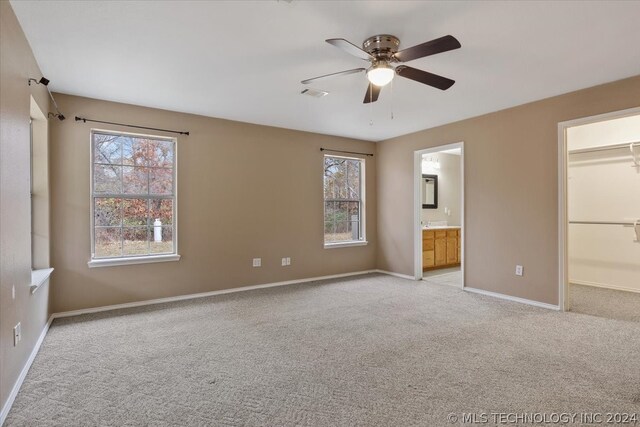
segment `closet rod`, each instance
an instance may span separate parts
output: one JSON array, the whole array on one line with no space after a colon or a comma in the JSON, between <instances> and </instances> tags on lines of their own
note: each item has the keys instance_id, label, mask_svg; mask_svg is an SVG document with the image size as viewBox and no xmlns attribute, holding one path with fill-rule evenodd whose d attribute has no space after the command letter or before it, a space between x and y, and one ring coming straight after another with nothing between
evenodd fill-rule
<instances>
[{"instance_id":1,"label":"closet rod","mask_svg":"<svg viewBox=\"0 0 640 427\"><path fill-rule=\"evenodd\" d=\"M628 221L630 222L621 221L623 222L607 221L569 221L569 224L585 224L606 225L616 225L629 226L633 226L636 224L633 222Z\"/></svg>"},{"instance_id":2,"label":"closet rod","mask_svg":"<svg viewBox=\"0 0 640 427\"><path fill-rule=\"evenodd\" d=\"M635 142L623 143L619 144L589 148L571 150L567 153L574 154L603 151L617 149L628 148L631 146L635 147L640 145L640 140Z\"/></svg>"}]
</instances>

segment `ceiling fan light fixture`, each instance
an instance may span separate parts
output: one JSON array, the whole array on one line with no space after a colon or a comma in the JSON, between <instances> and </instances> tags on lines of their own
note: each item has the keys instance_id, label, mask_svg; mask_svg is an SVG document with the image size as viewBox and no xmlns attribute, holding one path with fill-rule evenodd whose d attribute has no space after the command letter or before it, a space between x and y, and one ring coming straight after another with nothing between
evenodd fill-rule
<instances>
[{"instance_id":1,"label":"ceiling fan light fixture","mask_svg":"<svg viewBox=\"0 0 640 427\"><path fill-rule=\"evenodd\" d=\"M392 82L395 74L403 78L407 79L442 90L448 90L455 82L451 79L401 64L410 61L460 48L461 44L455 37L448 35L398 51L401 42L397 37L387 34L380 34L367 38L360 47L342 38L335 38L324 40L328 43L355 57L370 63L370 68L358 68L324 75L300 81L304 84L309 84L320 79L336 76L353 74L366 71L368 84L363 104L369 104L377 101L383 87Z\"/></svg>"},{"instance_id":2,"label":"ceiling fan light fixture","mask_svg":"<svg viewBox=\"0 0 640 427\"><path fill-rule=\"evenodd\" d=\"M390 66L386 63L379 63L371 67L367 72L367 77L370 82L374 85L381 87L386 85L391 82L395 74L395 70Z\"/></svg>"}]
</instances>

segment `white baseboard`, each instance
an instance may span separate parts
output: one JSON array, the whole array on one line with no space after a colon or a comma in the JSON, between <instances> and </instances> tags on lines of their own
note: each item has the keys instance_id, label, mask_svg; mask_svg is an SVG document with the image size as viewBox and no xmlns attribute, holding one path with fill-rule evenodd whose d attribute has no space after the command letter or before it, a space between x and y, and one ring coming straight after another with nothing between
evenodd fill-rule
<instances>
[{"instance_id":1,"label":"white baseboard","mask_svg":"<svg viewBox=\"0 0 640 427\"><path fill-rule=\"evenodd\" d=\"M558 311L561 309L558 305L549 304L522 298L479 289L475 288L468 287L464 287L463 290L474 293L489 296L506 300L519 303L526 304L542 308Z\"/></svg>"},{"instance_id":2,"label":"white baseboard","mask_svg":"<svg viewBox=\"0 0 640 427\"><path fill-rule=\"evenodd\" d=\"M11 391L0 413L0 426L3 425L15 399L30 368L39 350L53 320L54 316L52 314L49 318L36 342L34 347Z\"/></svg>"},{"instance_id":3,"label":"white baseboard","mask_svg":"<svg viewBox=\"0 0 640 427\"><path fill-rule=\"evenodd\" d=\"M624 291L629 292L640 293L640 289L634 288L629 288L620 286L605 284L594 282L575 280L569 280L569 283L572 284L588 286L596 287L615 290Z\"/></svg>"},{"instance_id":4,"label":"white baseboard","mask_svg":"<svg viewBox=\"0 0 640 427\"><path fill-rule=\"evenodd\" d=\"M366 270L355 272L331 275L300 279L256 285L207 292L155 299L132 302L84 309L55 313L52 315L54 319L79 315L93 313L151 305L201 298L212 296L253 290L302 283L332 279L379 272L376 270Z\"/></svg>"},{"instance_id":5,"label":"white baseboard","mask_svg":"<svg viewBox=\"0 0 640 427\"><path fill-rule=\"evenodd\" d=\"M392 272L384 270L376 269L378 270L373 270L373 272L389 275L405 279L414 281L416 280L414 276L407 275L399 273Z\"/></svg>"}]
</instances>

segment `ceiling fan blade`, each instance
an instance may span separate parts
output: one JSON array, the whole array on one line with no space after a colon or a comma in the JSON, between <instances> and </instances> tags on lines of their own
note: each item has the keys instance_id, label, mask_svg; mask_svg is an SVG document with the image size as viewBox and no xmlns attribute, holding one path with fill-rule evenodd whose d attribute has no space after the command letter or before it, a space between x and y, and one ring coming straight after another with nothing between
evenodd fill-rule
<instances>
[{"instance_id":1,"label":"ceiling fan blade","mask_svg":"<svg viewBox=\"0 0 640 427\"><path fill-rule=\"evenodd\" d=\"M443 90L450 88L455 82L454 80L421 70L406 66L398 66L396 69L396 73L400 76L437 88Z\"/></svg>"},{"instance_id":2,"label":"ceiling fan blade","mask_svg":"<svg viewBox=\"0 0 640 427\"><path fill-rule=\"evenodd\" d=\"M377 102L381 89L380 86L373 85L372 83L369 83L365 97L363 103Z\"/></svg>"},{"instance_id":3,"label":"ceiling fan blade","mask_svg":"<svg viewBox=\"0 0 640 427\"><path fill-rule=\"evenodd\" d=\"M461 46L460 42L455 37L448 35L402 50L393 55L394 58L401 62L405 62L431 55L448 51L460 48Z\"/></svg>"},{"instance_id":4,"label":"ceiling fan blade","mask_svg":"<svg viewBox=\"0 0 640 427\"><path fill-rule=\"evenodd\" d=\"M361 59L366 60L373 60L374 57L357 46L344 39L340 38L330 39L324 40L328 43L343 50L348 53Z\"/></svg>"},{"instance_id":5,"label":"ceiling fan blade","mask_svg":"<svg viewBox=\"0 0 640 427\"><path fill-rule=\"evenodd\" d=\"M301 81L302 84L307 84L311 83L316 80L339 75L347 75L362 72L367 70L364 68L357 68L355 69L354 69L338 72L320 76L308 79Z\"/></svg>"}]
</instances>

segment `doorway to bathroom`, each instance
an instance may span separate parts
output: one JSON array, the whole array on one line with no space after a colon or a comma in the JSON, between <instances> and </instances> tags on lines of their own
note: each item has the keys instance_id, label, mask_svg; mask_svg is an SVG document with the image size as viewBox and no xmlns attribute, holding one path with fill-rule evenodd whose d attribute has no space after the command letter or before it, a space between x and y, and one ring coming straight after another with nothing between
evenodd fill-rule
<instances>
[{"instance_id":1,"label":"doorway to bathroom","mask_svg":"<svg viewBox=\"0 0 640 427\"><path fill-rule=\"evenodd\" d=\"M464 143L461 142L414 151L414 253L415 279L427 281L436 284L464 288Z\"/></svg>"},{"instance_id":2,"label":"doorway to bathroom","mask_svg":"<svg viewBox=\"0 0 640 427\"><path fill-rule=\"evenodd\" d=\"M562 309L591 315L624 320L640 321L640 107L618 112L566 122L559 124L560 204L560 301Z\"/></svg>"}]
</instances>

